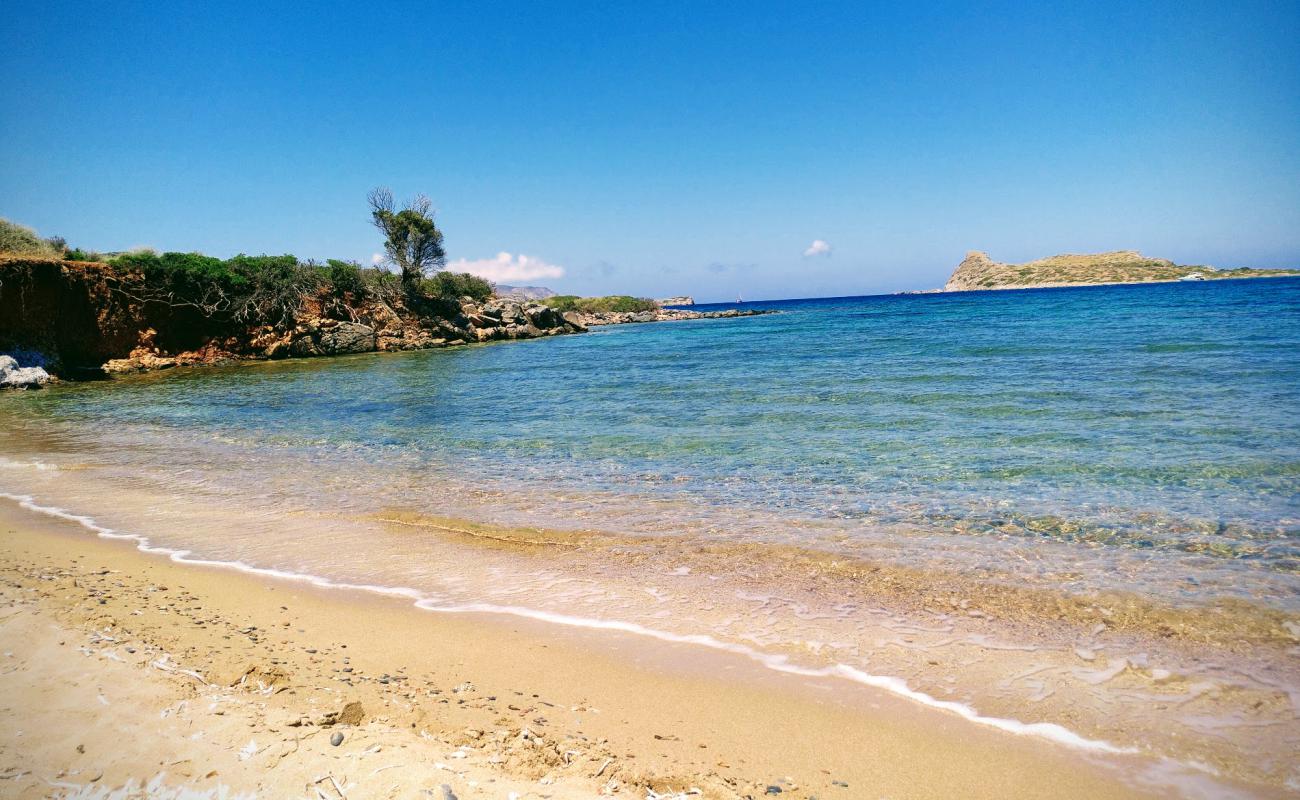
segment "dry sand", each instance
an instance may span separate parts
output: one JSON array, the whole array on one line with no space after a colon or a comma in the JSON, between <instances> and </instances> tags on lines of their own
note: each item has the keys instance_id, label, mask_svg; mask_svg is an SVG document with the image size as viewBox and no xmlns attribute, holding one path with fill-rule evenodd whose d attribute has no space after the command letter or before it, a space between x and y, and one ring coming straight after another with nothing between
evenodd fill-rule
<instances>
[{"instance_id":1,"label":"dry sand","mask_svg":"<svg viewBox=\"0 0 1300 800\"><path fill-rule=\"evenodd\" d=\"M469 798L686 797L889 798L1092 798L1158 796L1117 777L1138 772L1141 763L1099 765L1062 746L988 729L867 687L776 674L745 659L690 647L496 617L434 614L403 602L343 591L325 591L221 569L184 566L88 534L80 526L30 513L4 501L0 513L0 797L400 797Z\"/></svg>"}]
</instances>

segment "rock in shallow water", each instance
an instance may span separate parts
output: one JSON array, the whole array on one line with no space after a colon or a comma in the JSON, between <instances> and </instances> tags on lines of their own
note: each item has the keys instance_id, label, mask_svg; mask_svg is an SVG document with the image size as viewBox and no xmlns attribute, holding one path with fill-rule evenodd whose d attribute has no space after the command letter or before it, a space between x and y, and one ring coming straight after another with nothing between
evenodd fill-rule
<instances>
[{"instance_id":1,"label":"rock in shallow water","mask_svg":"<svg viewBox=\"0 0 1300 800\"><path fill-rule=\"evenodd\" d=\"M34 388L42 386L50 381L51 377L43 368L34 366L22 368L14 357L7 355L0 355L0 387L9 388Z\"/></svg>"}]
</instances>

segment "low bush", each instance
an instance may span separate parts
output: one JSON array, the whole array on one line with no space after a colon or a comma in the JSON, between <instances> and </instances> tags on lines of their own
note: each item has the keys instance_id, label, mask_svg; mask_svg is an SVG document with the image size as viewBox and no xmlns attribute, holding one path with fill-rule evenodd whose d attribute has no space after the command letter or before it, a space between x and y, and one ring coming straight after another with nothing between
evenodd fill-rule
<instances>
[{"instance_id":1,"label":"low bush","mask_svg":"<svg viewBox=\"0 0 1300 800\"><path fill-rule=\"evenodd\" d=\"M72 261L93 262L102 262L106 260L106 255L93 251L89 251L78 248L73 248L65 252L61 258Z\"/></svg>"},{"instance_id":2,"label":"low bush","mask_svg":"<svg viewBox=\"0 0 1300 800\"><path fill-rule=\"evenodd\" d=\"M322 288L325 277L314 265L300 262L293 255L271 256L250 256L242 254L226 260L197 253L188 253L140 251L117 256L111 263L120 268L138 270L142 275L145 294L142 300L195 309L206 318L243 324L262 324L280 326L292 324L305 299Z\"/></svg>"},{"instance_id":3,"label":"low bush","mask_svg":"<svg viewBox=\"0 0 1300 800\"><path fill-rule=\"evenodd\" d=\"M445 271L440 271L421 282L421 292L433 298L451 301L467 296L478 302L483 302L493 297L494 287L490 281L468 273L457 273Z\"/></svg>"},{"instance_id":4,"label":"low bush","mask_svg":"<svg viewBox=\"0 0 1300 800\"><path fill-rule=\"evenodd\" d=\"M542 302L562 312L576 311L582 313L625 312L638 312L655 311L660 307L653 300L622 295L595 297L581 297L573 295L558 295L543 299Z\"/></svg>"},{"instance_id":5,"label":"low bush","mask_svg":"<svg viewBox=\"0 0 1300 800\"><path fill-rule=\"evenodd\" d=\"M356 262L333 259L327 259L327 266L328 279L335 293L340 296L351 293L354 298L360 299L366 295L366 287L360 266Z\"/></svg>"}]
</instances>

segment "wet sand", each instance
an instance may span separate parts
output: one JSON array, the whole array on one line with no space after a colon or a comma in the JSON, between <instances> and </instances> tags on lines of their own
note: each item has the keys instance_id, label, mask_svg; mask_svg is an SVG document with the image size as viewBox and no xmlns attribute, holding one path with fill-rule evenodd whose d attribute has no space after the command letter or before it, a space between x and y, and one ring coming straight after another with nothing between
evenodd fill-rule
<instances>
[{"instance_id":1,"label":"wet sand","mask_svg":"<svg viewBox=\"0 0 1300 800\"><path fill-rule=\"evenodd\" d=\"M1106 764L1051 742L991 730L868 687L846 687L843 681L776 674L740 657L619 634L576 630L516 619L421 612L402 601L178 564L91 536L76 524L29 513L6 501L0 505L0 696L8 723L0 731L0 794L17 797L89 796L134 782L282 797L566 797L686 795L725 798L779 795L794 798L1109 797L1173 796L1173 789L1121 780L1142 771L1111 757Z\"/></svg>"}]
</instances>

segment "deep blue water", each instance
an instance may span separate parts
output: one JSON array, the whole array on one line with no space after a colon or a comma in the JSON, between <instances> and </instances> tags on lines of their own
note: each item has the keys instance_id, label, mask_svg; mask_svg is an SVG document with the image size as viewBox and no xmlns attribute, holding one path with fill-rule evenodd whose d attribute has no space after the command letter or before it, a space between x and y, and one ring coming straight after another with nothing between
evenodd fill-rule
<instances>
[{"instance_id":1,"label":"deep blue water","mask_svg":"<svg viewBox=\"0 0 1300 800\"><path fill-rule=\"evenodd\" d=\"M782 313L758 317L610 327L584 335L449 350L194 370L3 398L0 413L101 445L105 457L146 470L205 463L234 483L273 469L278 458L351 465L299 483L310 503L443 509L469 485L528 497L527 512L545 522L673 534L678 531L836 547L906 535L920 538L917 554L976 548L986 562L1000 541L1045 541L1044 559L1089 553L1094 585L1106 585L1104 554L1139 554L1147 568L1166 557L1194 583L1199 569L1235 590L1294 604L1300 548L1300 278L1065 289L820 299L746 303Z\"/></svg>"}]
</instances>

